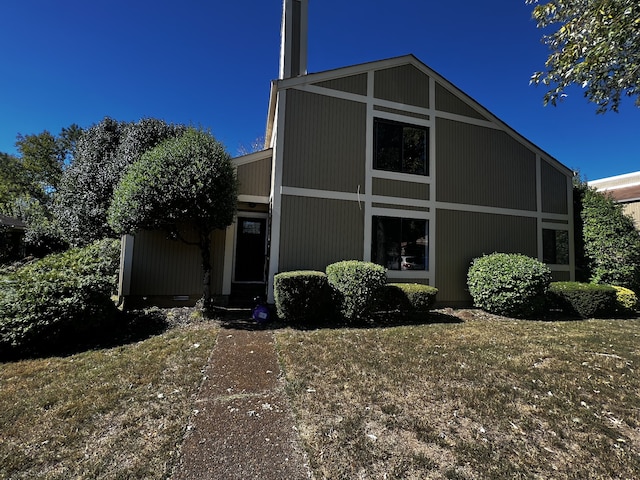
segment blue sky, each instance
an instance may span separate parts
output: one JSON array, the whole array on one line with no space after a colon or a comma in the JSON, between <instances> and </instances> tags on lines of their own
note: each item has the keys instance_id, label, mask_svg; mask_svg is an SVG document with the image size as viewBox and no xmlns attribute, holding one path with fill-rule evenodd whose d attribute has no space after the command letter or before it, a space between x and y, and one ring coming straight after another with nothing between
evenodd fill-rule
<instances>
[{"instance_id":1,"label":"blue sky","mask_svg":"<svg viewBox=\"0 0 640 480\"><path fill-rule=\"evenodd\" d=\"M207 0L93 0L25 0L1 2L0 8L0 151L14 153L16 135L50 131L55 134L74 122L85 128L107 117L130 121L151 117L209 128L234 156L264 134L270 82L278 73L281 0L255 0L226 2ZM576 87L559 107L542 107L543 88L529 85L530 74L543 67L547 52L531 14L532 7L521 0L431 2L423 0L310 0L308 70L315 72L412 53L545 151L590 180L640 170L639 138L640 110L626 98L619 114L595 115L595 107L587 102Z\"/></svg>"}]
</instances>

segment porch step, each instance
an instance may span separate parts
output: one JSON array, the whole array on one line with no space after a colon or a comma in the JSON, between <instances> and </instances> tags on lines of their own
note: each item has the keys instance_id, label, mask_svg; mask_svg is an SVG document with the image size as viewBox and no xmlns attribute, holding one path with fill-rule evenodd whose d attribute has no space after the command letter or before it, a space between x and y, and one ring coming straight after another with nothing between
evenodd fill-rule
<instances>
[{"instance_id":1,"label":"porch step","mask_svg":"<svg viewBox=\"0 0 640 480\"><path fill-rule=\"evenodd\" d=\"M262 283L249 283L247 284L232 284L231 293L229 297L229 306L234 307L253 307L255 304L254 299L259 296L260 297L265 298L266 294L266 284Z\"/></svg>"}]
</instances>

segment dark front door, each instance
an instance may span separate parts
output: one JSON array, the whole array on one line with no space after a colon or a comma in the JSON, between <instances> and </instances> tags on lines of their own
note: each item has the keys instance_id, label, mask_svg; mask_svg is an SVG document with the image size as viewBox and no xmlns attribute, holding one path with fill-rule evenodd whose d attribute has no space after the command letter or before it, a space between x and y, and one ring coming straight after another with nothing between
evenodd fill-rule
<instances>
[{"instance_id":1,"label":"dark front door","mask_svg":"<svg viewBox=\"0 0 640 480\"><path fill-rule=\"evenodd\" d=\"M235 256L235 282L264 282L265 278L266 238L266 218L252 218L238 217L238 226Z\"/></svg>"}]
</instances>

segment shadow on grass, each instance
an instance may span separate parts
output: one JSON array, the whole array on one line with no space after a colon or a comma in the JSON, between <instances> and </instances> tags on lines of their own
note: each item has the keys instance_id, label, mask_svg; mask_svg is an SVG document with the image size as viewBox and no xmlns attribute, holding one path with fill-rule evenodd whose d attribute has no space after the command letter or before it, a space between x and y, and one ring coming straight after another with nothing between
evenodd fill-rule
<instances>
[{"instance_id":1,"label":"shadow on grass","mask_svg":"<svg viewBox=\"0 0 640 480\"><path fill-rule=\"evenodd\" d=\"M171 326L165 313L160 310L141 311L121 312L103 327L89 332L84 332L80 335L69 333L56 332L57 341L45 341L26 349L16 349L0 351L0 361L6 362L58 356L68 356L92 350L117 347L141 341L164 332Z\"/></svg>"}]
</instances>

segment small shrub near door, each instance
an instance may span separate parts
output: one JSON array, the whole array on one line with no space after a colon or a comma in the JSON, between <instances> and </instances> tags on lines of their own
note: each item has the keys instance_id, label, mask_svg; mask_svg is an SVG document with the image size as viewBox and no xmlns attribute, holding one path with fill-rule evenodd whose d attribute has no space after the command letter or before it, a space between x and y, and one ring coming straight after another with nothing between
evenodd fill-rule
<instances>
[{"instance_id":1,"label":"small shrub near door","mask_svg":"<svg viewBox=\"0 0 640 480\"><path fill-rule=\"evenodd\" d=\"M546 295L551 279L551 273L548 267L540 261L520 254L495 253L474 259L468 272L468 287L475 306L495 314L523 318L531 317L544 313L546 305Z\"/></svg>"},{"instance_id":2,"label":"small shrub near door","mask_svg":"<svg viewBox=\"0 0 640 480\"><path fill-rule=\"evenodd\" d=\"M576 282L554 282L550 284L549 295L553 307L561 309L565 313L569 315L576 315L582 318L605 318L613 316L617 310L616 297L616 289L611 286Z\"/></svg>"},{"instance_id":3,"label":"small shrub near door","mask_svg":"<svg viewBox=\"0 0 640 480\"><path fill-rule=\"evenodd\" d=\"M120 249L120 240L102 240L83 248L76 248L60 254L50 255L1 278L0 299L0 353L18 355L62 350L99 338L100 333L112 327L119 313L110 297L115 293Z\"/></svg>"},{"instance_id":4,"label":"small shrub near door","mask_svg":"<svg viewBox=\"0 0 640 480\"><path fill-rule=\"evenodd\" d=\"M326 271L328 281L334 293L334 300L343 319L350 322L365 318L374 309L380 293L386 282L386 269L380 265L369 262L351 260L338 262L327 266Z\"/></svg>"},{"instance_id":5,"label":"small shrub near door","mask_svg":"<svg viewBox=\"0 0 640 480\"><path fill-rule=\"evenodd\" d=\"M274 278L274 296L277 313L280 318L291 323L314 323L320 321L330 313L332 304L330 288L325 273L316 271L293 271L277 274Z\"/></svg>"}]
</instances>

